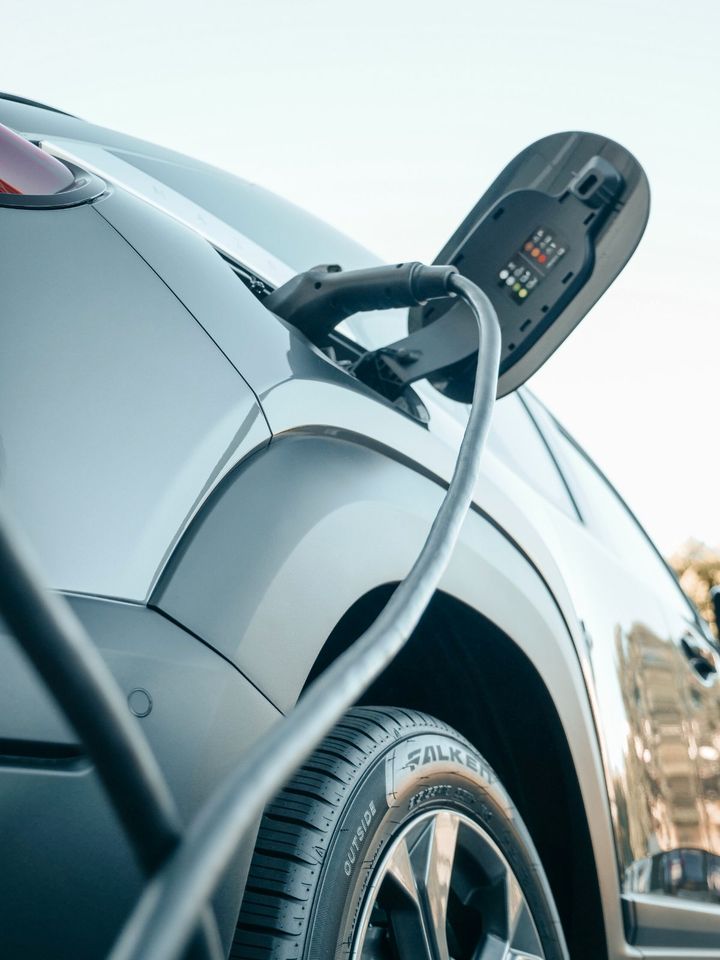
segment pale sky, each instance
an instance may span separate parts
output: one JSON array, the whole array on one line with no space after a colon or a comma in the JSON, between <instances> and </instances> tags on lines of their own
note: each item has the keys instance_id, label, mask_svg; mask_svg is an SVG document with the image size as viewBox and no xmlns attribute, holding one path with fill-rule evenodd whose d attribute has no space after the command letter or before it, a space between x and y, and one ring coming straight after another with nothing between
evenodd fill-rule
<instances>
[{"instance_id":1,"label":"pale sky","mask_svg":"<svg viewBox=\"0 0 720 960\"><path fill-rule=\"evenodd\" d=\"M182 0L106 0L96 6L74 0L2 0L0 89L53 104L80 116L200 157L288 196L390 260L431 259L502 167L527 144L551 132L582 128L608 135L630 148L647 169L654 197L650 224L636 256L600 303L530 384L615 481L663 550L670 551L690 535L720 546L718 371L720 364L720 317L715 232L720 232L719 3L715 0L541 0L433 2L429 0L254 0Z\"/></svg>"}]
</instances>

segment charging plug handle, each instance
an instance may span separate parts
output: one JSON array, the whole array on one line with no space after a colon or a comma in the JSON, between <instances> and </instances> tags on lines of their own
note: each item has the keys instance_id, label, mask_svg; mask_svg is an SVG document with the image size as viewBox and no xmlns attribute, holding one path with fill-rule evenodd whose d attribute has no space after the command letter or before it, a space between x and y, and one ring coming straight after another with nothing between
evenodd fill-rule
<instances>
[{"instance_id":1,"label":"charging plug handle","mask_svg":"<svg viewBox=\"0 0 720 960\"><path fill-rule=\"evenodd\" d=\"M454 266L438 265L429 266L418 262L410 262L363 269L344 271L337 265L321 265L297 275L269 295L263 302L265 307L301 331L316 345L323 346L332 330L345 319L358 312L424 305L429 300L456 296L451 287L451 279L458 271Z\"/></svg>"}]
</instances>

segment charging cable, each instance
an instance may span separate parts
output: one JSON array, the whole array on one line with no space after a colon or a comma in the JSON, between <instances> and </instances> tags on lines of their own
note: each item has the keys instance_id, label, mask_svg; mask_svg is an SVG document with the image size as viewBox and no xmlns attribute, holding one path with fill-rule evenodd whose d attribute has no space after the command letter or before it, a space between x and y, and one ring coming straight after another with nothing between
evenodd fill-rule
<instances>
[{"instance_id":1,"label":"charging cable","mask_svg":"<svg viewBox=\"0 0 720 960\"><path fill-rule=\"evenodd\" d=\"M296 706L251 748L240 766L229 775L192 822L181 843L148 884L113 949L109 960L176 960L191 939L205 905L210 901L243 837L254 826L264 807L406 644L427 607L447 567L472 500L496 396L502 334L494 308L484 292L452 267L425 267L420 264L403 265L343 273L336 269L317 276L299 275L264 301L291 322L301 316L306 329L313 323L326 327L356 311L417 304L432 297L458 296L467 303L478 324L480 345L472 405L450 484L418 558L373 624L311 684Z\"/></svg>"}]
</instances>

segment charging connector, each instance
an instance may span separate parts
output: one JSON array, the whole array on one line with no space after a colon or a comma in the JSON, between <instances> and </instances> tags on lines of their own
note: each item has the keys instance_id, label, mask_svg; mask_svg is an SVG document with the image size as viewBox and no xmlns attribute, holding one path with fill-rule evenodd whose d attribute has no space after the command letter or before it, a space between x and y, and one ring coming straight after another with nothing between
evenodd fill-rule
<instances>
[{"instance_id":1,"label":"charging connector","mask_svg":"<svg viewBox=\"0 0 720 960\"><path fill-rule=\"evenodd\" d=\"M358 312L424 306L429 300L454 299L453 280L459 273L453 265L425 265L416 261L372 268L344 271L337 265L318 266L296 276L262 300L264 306L300 331L319 348L328 351L339 334L333 333L339 323ZM415 395L407 389L410 383L425 376L428 368L433 368L433 348L438 348L436 332L440 335L442 362L453 362L460 358L454 342L462 343L462 356L477 350L477 327L471 323L470 333L459 339L446 335L447 320L437 332L431 327L388 347L362 353L348 366L349 372L390 401L399 403L407 412L423 409Z\"/></svg>"},{"instance_id":2,"label":"charging connector","mask_svg":"<svg viewBox=\"0 0 720 960\"><path fill-rule=\"evenodd\" d=\"M411 570L393 593L383 610L367 630L310 685L296 706L247 751L242 766L232 772L191 823L181 848L171 857L143 893L112 952L110 960L176 960L192 936L204 905L209 901L236 852L241 839L248 835L263 807L395 657L413 633L446 570L471 503L496 397L502 335L494 307L484 292L452 267L419 267L414 264L368 271L360 284L363 294L355 287L358 271L343 275L350 279L337 300L331 300L334 315L350 316L361 302L365 309L397 306L397 298L428 295L435 283L448 283L445 296L456 295L464 301L476 322L480 345L471 409L452 478L426 540ZM386 291L383 282L396 270L403 279ZM307 273L295 286L307 289ZM312 302L306 305L307 318L315 313Z\"/></svg>"},{"instance_id":3,"label":"charging connector","mask_svg":"<svg viewBox=\"0 0 720 960\"><path fill-rule=\"evenodd\" d=\"M450 284L451 278L459 271L453 266L428 266L415 261L372 268L345 271L338 265L321 265L297 275L264 299L263 303L265 307L301 331L316 345L323 346L332 330L345 319L358 312L424 305L430 300L455 296Z\"/></svg>"}]
</instances>

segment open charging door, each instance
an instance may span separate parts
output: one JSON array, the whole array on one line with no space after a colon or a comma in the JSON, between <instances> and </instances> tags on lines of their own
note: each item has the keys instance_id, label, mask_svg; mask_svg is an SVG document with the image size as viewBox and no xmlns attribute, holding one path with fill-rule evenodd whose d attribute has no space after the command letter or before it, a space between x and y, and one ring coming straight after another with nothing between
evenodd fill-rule
<instances>
[{"instance_id":1,"label":"open charging door","mask_svg":"<svg viewBox=\"0 0 720 960\"><path fill-rule=\"evenodd\" d=\"M610 285L632 255L644 231L649 213L650 193L646 174L631 153L619 144L598 134L572 132L550 135L529 146L507 165L438 255L431 270L456 270L488 296L500 324L502 343L497 396L502 397L526 381L548 359ZM305 333L321 350L331 346L336 325L356 311L411 305L408 337L348 360L347 368L359 379L394 403L404 400L406 409L412 409L410 384L425 378L452 400L471 402L477 365L478 327L466 303L429 284L429 294L419 280L422 264L395 264L386 268L344 273L338 265L322 265L295 277L264 300L266 306Z\"/></svg>"},{"instance_id":2,"label":"open charging door","mask_svg":"<svg viewBox=\"0 0 720 960\"><path fill-rule=\"evenodd\" d=\"M650 195L647 176L631 152L610 139L592 133L571 132L549 135L526 148L504 169L437 256L435 263L453 265L489 295L503 331L498 397L506 395L527 380L559 346L610 285L632 255L644 231L649 212ZM365 357L357 372L361 379L388 384L398 393L409 384L424 377L450 398L468 403L471 399L476 366L477 328L465 304L457 300L441 300L413 308L409 315L409 336Z\"/></svg>"}]
</instances>

